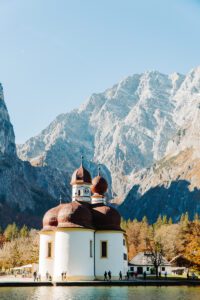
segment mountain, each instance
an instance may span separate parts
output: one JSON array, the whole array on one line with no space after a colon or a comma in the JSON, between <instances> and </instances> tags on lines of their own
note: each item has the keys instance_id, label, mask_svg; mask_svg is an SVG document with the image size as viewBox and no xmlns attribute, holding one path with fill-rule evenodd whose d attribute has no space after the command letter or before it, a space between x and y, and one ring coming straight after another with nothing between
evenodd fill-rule
<instances>
[{"instance_id":1,"label":"mountain","mask_svg":"<svg viewBox=\"0 0 200 300\"><path fill-rule=\"evenodd\" d=\"M181 85L185 81L185 76L176 73L171 75L165 75L154 71L142 74L138 74L128 77L104 92L99 94L93 94L83 106L69 113L60 115L44 130L37 136L30 139L23 145L18 145L18 154L21 159L30 161L32 165L43 161L49 166L60 169L67 168L71 172L77 167L79 162L77 159L83 153L87 160L96 163L100 163L108 168L105 176L111 176L112 189L113 197L118 197L122 199L129 189L131 183L129 179L133 173L147 167L151 166L155 161L160 159L164 156L168 142L178 129L173 117L176 105L174 98Z\"/></svg>"},{"instance_id":2,"label":"mountain","mask_svg":"<svg viewBox=\"0 0 200 300\"><path fill-rule=\"evenodd\" d=\"M0 155L16 156L15 138L14 133L13 127L11 123L10 124L10 120L6 105L4 101L3 90L1 83L0 86Z\"/></svg>"},{"instance_id":3,"label":"mountain","mask_svg":"<svg viewBox=\"0 0 200 300\"><path fill-rule=\"evenodd\" d=\"M16 154L15 138L13 129L3 96L3 89L0 84L0 225L5 226L9 223L16 221L20 225L26 224L30 226L38 227L40 226L43 213L50 207L58 203L60 195L62 195L65 201L70 201L71 197L69 182L69 177L68 173L53 169L47 166L43 167L34 167L28 162L21 161Z\"/></svg>"},{"instance_id":4,"label":"mountain","mask_svg":"<svg viewBox=\"0 0 200 300\"><path fill-rule=\"evenodd\" d=\"M136 218L141 221L145 215L151 223L156 221L159 215L165 215L172 218L174 222L178 222L182 213L188 212L192 220L197 212L200 216L200 159L197 158L192 148L187 149L182 151L177 155L169 157L168 156L156 163L149 169L139 172L132 177L134 184L122 203L119 207L119 210L125 219L132 219Z\"/></svg>"},{"instance_id":5,"label":"mountain","mask_svg":"<svg viewBox=\"0 0 200 300\"><path fill-rule=\"evenodd\" d=\"M134 174L131 181L135 183L119 208L125 218L136 218L141 219L145 214L151 222L155 221L159 214L166 215L173 218L174 221L177 221L182 213L187 211L192 219L196 213L200 214L200 123L200 66L190 72L185 78L174 97L175 105L173 116L173 121L176 125L177 131L168 142L164 158L154 163L152 167Z\"/></svg>"},{"instance_id":6,"label":"mountain","mask_svg":"<svg viewBox=\"0 0 200 300\"><path fill-rule=\"evenodd\" d=\"M177 221L182 213L188 211L192 218L195 212L200 212L199 203L199 176L198 169L199 163L200 91L200 66L183 75L176 73L168 75L155 71L151 71L140 74L135 74L124 79L112 87L101 93L92 95L80 108L68 113L60 115L45 129L38 136L30 138L25 144L17 146L17 152L21 160L28 161L33 165L44 165L52 169L66 170L70 173L79 165L79 157L83 154L88 162L87 166L94 176L96 172L96 164L101 163L103 174L108 180L111 187L108 196L114 203L118 205L123 217L132 219L136 217L140 219L146 214L152 223L159 214L167 214Z\"/></svg>"}]
</instances>

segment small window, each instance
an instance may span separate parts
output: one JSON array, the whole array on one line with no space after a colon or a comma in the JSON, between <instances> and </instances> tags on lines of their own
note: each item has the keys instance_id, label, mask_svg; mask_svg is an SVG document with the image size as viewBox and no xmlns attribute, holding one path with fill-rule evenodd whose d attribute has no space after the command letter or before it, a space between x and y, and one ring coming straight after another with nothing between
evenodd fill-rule
<instances>
[{"instance_id":1,"label":"small window","mask_svg":"<svg viewBox=\"0 0 200 300\"><path fill-rule=\"evenodd\" d=\"M148 266L146 270L149 271L149 267Z\"/></svg>"},{"instance_id":2,"label":"small window","mask_svg":"<svg viewBox=\"0 0 200 300\"><path fill-rule=\"evenodd\" d=\"M130 267L130 270L133 271L134 271L134 267Z\"/></svg>"},{"instance_id":3,"label":"small window","mask_svg":"<svg viewBox=\"0 0 200 300\"><path fill-rule=\"evenodd\" d=\"M123 239L123 244L125 247L126 244L125 239Z\"/></svg>"},{"instance_id":4,"label":"small window","mask_svg":"<svg viewBox=\"0 0 200 300\"><path fill-rule=\"evenodd\" d=\"M103 258L107 258L108 253L107 252L107 241L101 241L101 257Z\"/></svg>"},{"instance_id":5,"label":"small window","mask_svg":"<svg viewBox=\"0 0 200 300\"><path fill-rule=\"evenodd\" d=\"M90 242L90 257L93 257L93 243L91 239Z\"/></svg>"},{"instance_id":6,"label":"small window","mask_svg":"<svg viewBox=\"0 0 200 300\"><path fill-rule=\"evenodd\" d=\"M78 191L78 195L79 197L81 193L79 189Z\"/></svg>"},{"instance_id":7,"label":"small window","mask_svg":"<svg viewBox=\"0 0 200 300\"><path fill-rule=\"evenodd\" d=\"M85 194L89 194L90 192L90 190L89 189L85 189Z\"/></svg>"},{"instance_id":8,"label":"small window","mask_svg":"<svg viewBox=\"0 0 200 300\"><path fill-rule=\"evenodd\" d=\"M165 271L165 267L162 267L162 271Z\"/></svg>"},{"instance_id":9,"label":"small window","mask_svg":"<svg viewBox=\"0 0 200 300\"><path fill-rule=\"evenodd\" d=\"M123 254L124 260L127 260L127 254L125 253Z\"/></svg>"},{"instance_id":10,"label":"small window","mask_svg":"<svg viewBox=\"0 0 200 300\"><path fill-rule=\"evenodd\" d=\"M47 253L47 257L50 258L52 257L52 243L50 242L48 242Z\"/></svg>"}]
</instances>

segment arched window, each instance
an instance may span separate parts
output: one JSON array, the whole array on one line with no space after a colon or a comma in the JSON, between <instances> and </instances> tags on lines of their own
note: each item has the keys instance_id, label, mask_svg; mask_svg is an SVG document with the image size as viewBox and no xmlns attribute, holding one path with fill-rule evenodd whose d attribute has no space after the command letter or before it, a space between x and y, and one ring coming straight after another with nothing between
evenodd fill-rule
<instances>
[{"instance_id":1,"label":"arched window","mask_svg":"<svg viewBox=\"0 0 200 300\"><path fill-rule=\"evenodd\" d=\"M52 243L50 242L48 242L47 247L47 258L51 258L52 256Z\"/></svg>"},{"instance_id":2,"label":"arched window","mask_svg":"<svg viewBox=\"0 0 200 300\"><path fill-rule=\"evenodd\" d=\"M107 241L101 241L101 258L107 258L108 256L108 252Z\"/></svg>"}]
</instances>

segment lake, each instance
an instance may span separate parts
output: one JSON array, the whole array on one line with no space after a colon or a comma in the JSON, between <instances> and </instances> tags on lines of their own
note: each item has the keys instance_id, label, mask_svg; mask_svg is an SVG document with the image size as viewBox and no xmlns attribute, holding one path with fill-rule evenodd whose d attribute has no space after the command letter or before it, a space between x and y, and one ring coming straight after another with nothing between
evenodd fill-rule
<instances>
[{"instance_id":1,"label":"lake","mask_svg":"<svg viewBox=\"0 0 200 300\"><path fill-rule=\"evenodd\" d=\"M111 300L124 300L128 299L143 300L200 300L200 287L190 287L183 286L179 287L6 287L0 288L0 300L36 300L40 299L45 300Z\"/></svg>"}]
</instances>

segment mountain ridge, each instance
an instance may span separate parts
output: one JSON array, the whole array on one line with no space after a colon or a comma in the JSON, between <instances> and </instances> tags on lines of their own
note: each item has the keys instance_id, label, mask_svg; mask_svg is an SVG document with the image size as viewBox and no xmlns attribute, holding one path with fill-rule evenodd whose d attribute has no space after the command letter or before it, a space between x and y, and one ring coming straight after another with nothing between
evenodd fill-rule
<instances>
[{"instance_id":1,"label":"mountain ridge","mask_svg":"<svg viewBox=\"0 0 200 300\"><path fill-rule=\"evenodd\" d=\"M167 75L154 71L149 71L142 74L136 74L125 78L111 88L99 94L92 94L88 101L82 105L79 109L74 110L70 113L60 115L44 130L37 136L29 140L23 145L18 145L18 154L21 159L28 160L32 163L38 156L42 156L45 162L50 166L61 168L65 166L70 172L77 167L77 156L81 156L81 151L87 159L96 163L101 163L109 169L112 177L112 185L113 197L120 196L128 192L127 185L122 183L124 176L129 175L141 169L149 166L155 161L163 157L169 140L177 130L176 125L172 117L172 113L176 102L172 99L185 79L185 76L178 73ZM65 161L62 154L57 156L56 154L62 147L66 154ZM70 148L74 155L68 153Z\"/></svg>"},{"instance_id":2,"label":"mountain ridge","mask_svg":"<svg viewBox=\"0 0 200 300\"><path fill-rule=\"evenodd\" d=\"M152 223L160 213L172 217L174 221L178 220L181 214L187 210L192 218L195 212L200 213L199 197L200 177L197 166L200 167L199 158L199 145L200 82L200 66L183 75L176 73L168 75L155 71L149 71L142 74L135 74L122 80L117 84L101 93L91 95L85 104L71 112L57 116L55 120L37 136L30 139L24 144L17 146L18 159L14 153L15 145L12 151L8 150L13 141L12 125L10 123L10 145L5 138L6 126L0 134L0 147L4 146L6 155L0 155L3 162L0 171L3 175L3 182L0 178L0 187L5 192L0 191L0 201L4 209L8 203L8 198L12 199L12 203L18 205L14 210L25 211L33 223L38 223L34 218L35 210L39 209L40 215L48 208L58 202L59 194L65 197L65 201L71 201L71 189L69 185L71 173L79 166L81 154L85 157L85 165L90 171L93 178L97 173L97 164L101 164L102 173L109 183L108 200L118 207L124 218L136 218L141 219L145 213ZM12 198L12 186L17 173L22 182L15 183L17 192ZM27 186L27 193L23 197L21 207L19 203L20 193L24 193L24 189L20 186ZM14 154L10 159L8 153ZM11 164L11 171L9 172L9 164ZM35 193L40 195L35 198ZM0 114L0 120L4 118Z\"/></svg>"}]
</instances>

